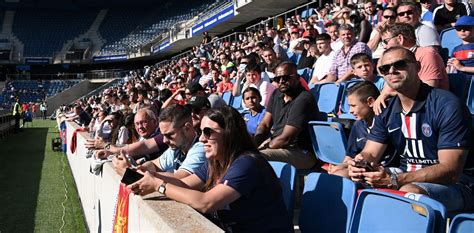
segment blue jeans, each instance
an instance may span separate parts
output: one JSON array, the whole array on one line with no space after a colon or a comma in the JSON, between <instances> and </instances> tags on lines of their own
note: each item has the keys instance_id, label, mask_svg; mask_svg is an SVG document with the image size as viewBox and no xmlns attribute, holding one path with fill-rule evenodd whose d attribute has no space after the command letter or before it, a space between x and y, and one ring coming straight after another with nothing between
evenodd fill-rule
<instances>
[{"instance_id":1,"label":"blue jeans","mask_svg":"<svg viewBox=\"0 0 474 233\"><path fill-rule=\"evenodd\" d=\"M434 199L440 202L445 205L447 211L453 211L474 210L474 195L473 191L474 183L474 178L464 175L462 175L458 183L448 185L432 183L426 183L416 182L412 183L425 191L429 197Z\"/></svg>"}]
</instances>

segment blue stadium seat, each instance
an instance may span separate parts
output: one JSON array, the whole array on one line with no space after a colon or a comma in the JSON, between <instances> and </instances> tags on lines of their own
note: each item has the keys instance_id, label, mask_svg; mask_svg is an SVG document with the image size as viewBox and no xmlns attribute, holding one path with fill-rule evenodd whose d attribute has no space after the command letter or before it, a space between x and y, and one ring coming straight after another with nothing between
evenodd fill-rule
<instances>
[{"instance_id":1,"label":"blue stadium seat","mask_svg":"<svg viewBox=\"0 0 474 233\"><path fill-rule=\"evenodd\" d=\"M319 111L323 113L325 113L329 116L335 116L337 113L340 100L342 93L342 86L335 83L324 83L319 85L319 91L315 92L316 90L312 89L311 91L316 98L317 103Z\"/></svg>"},{"instance_id":2,"label":"blue stadium seat","mask_svg":"<svg viewBox=\"0 0 474 233\"><path fill-rule=\"evenodd\" d=\"M347 143L346 139L342 125L336 122L313 121L308 122L309 132L312 142L313 149L318 159L324 162L332 164L341 164L343 161L346 154Z\"/></svg>"},{"instance_id":3,"label":"blue stadium seat","mask_svg":"<svg viewBox=\"0 0 474 233\"><path fill-rule=\"evenodd\" d=\"M293 166L287 163L275 161L269 161L270 165L271 165L280 181L282 189L283 198L289 214L292 219L293 213L295 197L295 186L296 168Z\"/></svg>"},{"instance_id":4,"label":"blue stadium seat","mask_svg":"<svg viewBox=\"0 0 474 233\"><path fill-rule=\"evenodd\" d=\"M450 56L454 48L455 47L462 44L462 42L460 38L456 35L456 30L453 28L449 28L444 30L440 33L440 43L441 47L440 54L443 59L446 63L447 60Z\"/></svg>"},{"instance_id":5,"label":"blue stadium seat","mask_svg":"<svg viewBox=\"0 0 474 233\"><path fill-rule=\"evenodd\" d=\"M312 70L308 68L303 68L305 69L299 69L297 72L300 76L301 77L307 82L309 82L311 77L310 78L311 71L312 73Z\"/></svg>"},{"instance_id":6,"label":"blue stadium seat","mask_svg":"<svg viewBox=\"0 0 474 233\"><path fill-rule=\"evenodd\" d=\"M238 96L233 96L231 106L234 108L239 111L243 109L242 106L242 97L244 96L240 95Z\"/></svg>"},{"instance_id":7,"label":"blue stadium seat","mask_svg":"<svg viewBox=\"0 0 474 233\"><path fill-rule=\"evenodd\" d=\"M355 80L350 80L345 83L344 86L342 94L342 97L340 109L341 114L337 117L343 119L348 119L355 120L356 118L350 113L350 109L349 104L347 98L347 89L355 84L364 81L362 80L357 80L353 79Z\"/></svg>"},{"instance_id":8,"label":"blue stadium seat","mask_svg":"<svg viewBox=\"0 0 474 233\"><path fill-rule=\"evenodd\" d=\"M434 232L436 215L432 207L424 203L393 194L376 190L363 190L359 195L352 218L349 233L384 232L424 232L429 233Z\"/></svg>"},{"instance_id":9,"label":"blue stadium seat","mask_svg":"<svg viewBox=\"0 0 474 233\"><path fill-rule=\"evenodd\" d=\"M460 214L456 215L452 221L450 226L449 233L461 233L474 232L474 214L470 214L464 213L465 214Z\"/></svg>"},{"instance_id":10,"label":"blue stadium seat","mask_svg":"<svg viewBox=\"0 0 474 233\"><path fill-rule=\"evenodd\" d=\"M318 232L323 233L346 232L348 229L357 193L356 185L351 180L338 176L328 174L316 173L310 173L307 177L304 185L304 189L301 202L301 208L299 220L299 227L302 232Z\"/></svg>"},{"instance_id":11,"label":"blue stadium seat","mask_svg":"<svg viewBox=\"0 0 474 233\"><path fill-rule=\"evenodd\" d=\"M222 99L228 104L226 105L229 105L230 107L232 98L232 93L230 91L226 91L228 92L224 92L222 95Z\"/></svg>"},{"instance_id":12,"label":"blue stadium seat","mask_svg":"<svg viewBox=\"0 0 474 233\"><path fill-rule=\"evenodd\" d=\"M410 193L406 193L404 196L410 199L412 199L426 204L430 206L434 211L436 216L435 221L435 232L443 232L446 230L446 226L447 212L446 207L441 203L425 195L419 194Z\"/></svg>"}]
</instances>

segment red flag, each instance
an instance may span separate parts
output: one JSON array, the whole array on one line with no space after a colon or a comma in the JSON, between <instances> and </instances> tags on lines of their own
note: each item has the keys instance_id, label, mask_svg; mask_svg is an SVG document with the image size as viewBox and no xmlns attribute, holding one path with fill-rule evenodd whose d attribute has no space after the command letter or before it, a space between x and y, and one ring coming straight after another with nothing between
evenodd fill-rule
<instances>
[{"instance_id":1,"label":"red flag","mask_svg":"<svg viewBox=\"0 0 474 233\"><path fill-rule=\"evenodd\" d=\"M127 233L128 231L128 221L129 201L129 196L131 192L131 190L127 189L125 184L120 182L120 186L117 201L114 219L113 229L113 233Z\"/></svg>"}]
</instances>

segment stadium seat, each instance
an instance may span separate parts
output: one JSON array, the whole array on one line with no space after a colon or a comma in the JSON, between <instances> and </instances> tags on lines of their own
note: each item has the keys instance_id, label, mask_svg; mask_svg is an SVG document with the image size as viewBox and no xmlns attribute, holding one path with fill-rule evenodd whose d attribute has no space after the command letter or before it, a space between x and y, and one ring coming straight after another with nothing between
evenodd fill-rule
<instances>
[{"instance_id":1,"label":"stadium seat","mask_svg":"<svg viewBox=\"0 0 474 233\"><path fill-rule=\"evenodd\" d=\"M301 209L299 219L299 227L302 232L318 232L323 233L346 232L348 228L353 210L357 191L355 183L348 179L338 176L328 174L316 173L310 173L305 182L301 203Z\"/></svg>"},{"instance_id":2,"label":"stadium seat","mask_svg":"<svg viewBox=\"0 0 474 233\"><path fill-rule=\"evenodd\" d=\"M359 195L352 218L349 232L353 233L378 232L434 232L436 215L433 209L430 205L394 194L375 190L363 190Z\"/></svg>"},{"instance_id":3,"label":"stadium seat","mask_svg":"<svg viewBox=\"0 0 474 233\"><path fill-rule=\"evenodd\" d=\"M228 92L224 92L222 95L222 99L228 104L226 105L231 105L232 93L230 91L226 91Z\"/></svg>"},{"instance_id":4,"label":"stadium seat","mask_svg":"<svg viewBox=\"0 0 474 233\"><path fill-rule=\"evenodd\" d=\"M454 217L454 219L452 219L449 231L449 233L459 233L474 232L474 214L469 214L465 213L463 214L459 214Z\"/></svg>"},{"instance_id":5,"label":"stadium seat","mask_svg":"<svg viewBox=\"0 0 474 233\"><path fill-rule=\"evenodd\" d=\"M308 122L309 132L312 142L313 149L318 159L324 162L332 164L341 164L343 161L346 154L347 143L346 139L342 125L336 122L314 121Z\"/></svg>"},{"instance_id":6,"label":"stadium seat","mask_svg":"<svg viewBox=\"0 0 474 233\"><path fill-rule=\"evenodd\" d=\"M342 92L342 86L335 83L324 83L319 85L319 91L315 92L316 90L312 89L313 94L316 98L318 108L320 112L328 114L328 118L330 116L335 116L338 110L338 108Z\"/></svg>"},{"instance_id":7,"label":"stadium seat","mask_svg":"<svg viewBox=\"0 0 474 233\"><path fill-rule=\"evenodd\" d=\"M238 96L233 96L231 103L231 106L235 109L239 111L241 111L243 109L242 106L242 97L244 96L240 95Z\"/></svg>"},{"instance_id":8,"label":"stadium seat","mask_svg":"<svg viewBox=\"0 0 474 233\"><path fill-rule=\"evenodd\" d=\"M350 109L349 104L347 98L347 89L357 83L362 82L362 80L350 80L345 83L344 86L342 94L342 97L340 109L341 114L337 118L354 120L357 119L350 113Z\"/></svg>"},{"instance_id":9,"label":"stadium seat","mask_svg":"<svg viewBox=\"0 0 474 233\"><path fill-rule=\"evenodd\" d=\"M441 203L425 195L419 194L410 193L406 193L404 196L411 199L424 203L428 205L434 210L435 214L435 232L443 232L446 230L446 226L447 212L446 207Z\"/></svg>"},{"instance_id":10,"label":"stadium seat","mask_svg":"<svg viewBox=\"0 0 474 233\"><path fill-rule=\"evenodd\" d=\"M462 44L462 42L460 38L456 35L456 30L453 28L449 28L444 30L440 33L440 43L441 47L440 54L443 59L444 62L446 63L447 60L450 56L452 52L455 47Z\"/></svg>"},{"instance_id":11,"label":"stadium seat","mask_svg":"<svg viewBox=\"0 0 474 233\"><path fill-rule=\"evenodd\" d=\"M452 73L448 74L449 83L449 87L450 91L460 98L461 100L465 100L467 97L467 93L468 93L471 81L471 77L472 76L461 73Z\"/></svg>"},{"instance_id":12,"label":"stadium seat","mask_svg":"<svg viewBox=\"0 0 474 233\"><path fill-rule=\"evenodd\" d=\"M282 189L283 198L288 211L291 217L293 217L293 212L295 196L295 186L296 168L293 166L287 163L275 161L269 161L270 165L271 165L280 181Z\"/></svg>"},{"instance_id":13,"label":"stadium seat","mask_svg":"<svg viewBox=\"0 0 474 233\"><path fill-rule=\"evenodd\" d=\"M301 18L309 18L313 13L315 11L314 8L310 8L306 10L304 10L301 14Z\"/></svg>"},{"instance_id":14,"label":"stadium seat","mask_svg":"<svg viewBox=\"0 0 474 233\"><path fill-rule=\"evenodd\" d=\"M307 68L303 68L305 69L299 69L297 72L300 76L301 77L307 82L311 81L310 80L311 69Z\"/></svg>"}]
</instances>

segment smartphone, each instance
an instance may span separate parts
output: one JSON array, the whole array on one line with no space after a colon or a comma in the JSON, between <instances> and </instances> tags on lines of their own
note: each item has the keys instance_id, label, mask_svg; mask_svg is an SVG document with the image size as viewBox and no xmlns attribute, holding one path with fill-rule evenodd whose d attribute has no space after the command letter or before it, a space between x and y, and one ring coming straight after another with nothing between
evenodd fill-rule
<instances>
[{"instance_id":1,"label":"smartphone","mask_svg":"<svg viewBox=\"0 0 474 233\"><path fill-rule=\"evenodd\" d=\"M375 171L375 170L370 164L370 162L363 160L361 161L357 161L355 162L355 166L359 168L363 168L367 171Z\"/></svg>"},{"instance_id":2,"label":"smartphone","mask_svg":"<svg viewBox=\"0 0 474 233\"><path fill-rule=\"evenodd\" d=\"M139 180L143 177L143 175L129 168L127 168L121 180L121 182L127 185L134 183Z\"/></svg>"},{"instance_id":3,"label":"smartphone","mask_svg":"<svg viewBox=\"0 0 474 233\"><path fill-rule=\"evenodd\" d=\"M133 167L137 167L139 165L136 160L132 157L128 155L125 155L125 156L132 166Z\"/></svg>"}]
</instances>

